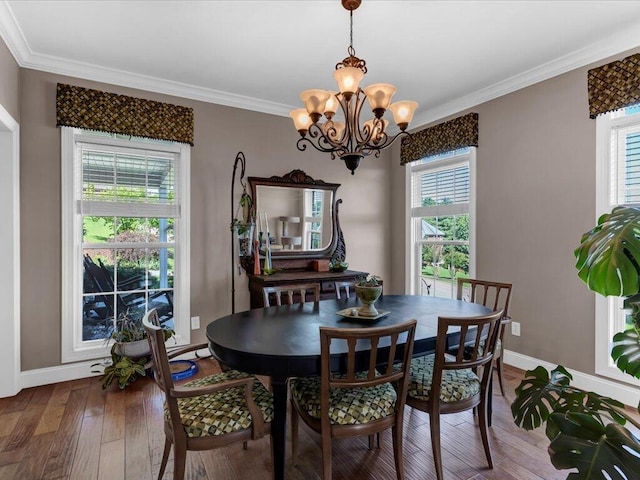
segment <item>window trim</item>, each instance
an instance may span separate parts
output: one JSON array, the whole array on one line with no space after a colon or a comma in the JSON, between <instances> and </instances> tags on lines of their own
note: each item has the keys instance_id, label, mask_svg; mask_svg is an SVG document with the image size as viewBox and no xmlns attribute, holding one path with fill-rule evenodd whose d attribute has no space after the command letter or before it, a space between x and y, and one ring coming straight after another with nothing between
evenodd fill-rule
<instances>
[{"instance_id":1,"label":"window trim","mask_svg":"<svg viewBox=\"0 0 640 480\"><path fill-rule=\"evenodd\" d=\"M61 284L62 290L61 307L61 362L66 363L101 358L110 355L111 344L100 340L81 342L81 310L74 307L82 292L82 242L78 235L82 230L82 218L76 211L76 193L79 171L75 165L76 148L79 143L88 143L113 147L122 147L126 143L126 147L149 151L170 152L178 154L177 168L178 172L176 186L180 196L180 214L174 234L175 240L176 280L174 284L174 311L175 339L178 345L190 344L190 243L189 239L190 221L190 146L174 142L163 144L160 148L152 143L142 142L134 140L129 141L97 136L83 135L80 130L70 127L61 127L61 209L62 247Z\"/></svg>"},{"instance_id":2,"label":"window trim","mask_svg":"<svg viewBox=\"0 0 640 480\"><path fill-rule=\"evenodd\" d=\"M469 226L469 274L471 278L475 278L476 260L476 158L477 154L476 147L471 146L467 152L421 164L406 164L405 175L405 236L407 244L405 251L405 291L409 294L415 294L419 287L418 281L415 274L414 262L418 255L418 250L421 244L414 241L413 222L414 214L421 214L424 207L412 208L412 176L414 172L454 166L468 161L469 167L469 200L468 204ZM442 205L438 215L449 215L467 213L460 211L458 205Z\"/></svg>"},{"instance_id":3,"label":"window trim","mask_svg":"<svg viewBox=\"0 0 640 480\"><path fill-rule=\"evenodd\" d=\"M621 371L616 367L610 355L612 338L617 331L613 321L615 305L618 297L608 297L595 293L595 313L594 317L595 325L595 373L609 378L634 385L640 387L640 381ZM612 127L617 127L639 122L639 117L624 117L612 118L614 111L597 116L596 121L596 221L603 213L610 213L612 207L611 203L610 146L610 136Z\"/></svg>"}]
</instances>

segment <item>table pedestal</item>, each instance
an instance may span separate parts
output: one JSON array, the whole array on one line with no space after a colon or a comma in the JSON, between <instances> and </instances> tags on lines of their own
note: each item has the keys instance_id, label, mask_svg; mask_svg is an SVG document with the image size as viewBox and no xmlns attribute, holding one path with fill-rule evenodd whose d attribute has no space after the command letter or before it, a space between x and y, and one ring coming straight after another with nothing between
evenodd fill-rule
<instances>
[{"instance_id":1,"label":"table pedestal","mask_svg":"<svg viewBox=\"0 0 640 480\"><path fill-rule=\"evenodd\" d=\"M271 386L273 395L274 413L274 417L271 426L273 457L274 480L283 480L285 468L286 426L287 404L287 384L286 377L271 376Z\"/></svg>"}]
</instances>

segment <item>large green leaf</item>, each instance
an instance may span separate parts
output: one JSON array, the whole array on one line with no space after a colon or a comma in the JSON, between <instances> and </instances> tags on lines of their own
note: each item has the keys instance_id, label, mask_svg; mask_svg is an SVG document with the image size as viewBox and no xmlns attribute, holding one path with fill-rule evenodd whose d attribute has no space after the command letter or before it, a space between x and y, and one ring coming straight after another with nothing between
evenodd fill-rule
<instances>
[{"instance_id":1,"label":"large green leaf","mask_svg":"<svg viewBox=\"0 0 640 480\"><path fill-rule=\"evenodd\" d=\"M535 370L526 372L525 377L516 389L516 398L511 407L513 416L516 424L528 430L534 429L542 425L552 413L578 413L590 416L598 422L604 424L602 414L622 425L634 420L625 413L623 404L619 401L577 388L570 386L571 375L564 367L558 366L549 374L543 367L539 366ZM546 436L552 441L560 433L553 422L547 422L546 429Z\"/></svg>"},{"instance_id":2,"label":"large green leaf","mask_svg":"<svg viewBox=\"0 0 640 480\"><path fill-rule=\"evenodd\" d=\"M640 289L638 277L640 273L640 209L629 207L617 207L609 214L605 214L599 219L596 227L582 236L581 243L574 253L577 259L576 264L579 276L588 286L591 290L606 296L628 296L637 293Z\"/></svg>"},{"instance_id":3,"label":"large green leaf","mask_svg":"<svg viewBox=\"0 0 640 480\"><path fill-rule=\"evenodd\" d=\"M640 336L635 328L633 329L617 333L613 338L613 346L611 355L617 366L620 370L633 376L640 379Z\"/></svg>"},{"instance_id":4,"label":"large green leaf","mask_svg":"<svg viewBox=\"0 0 640 480\"><path fill-rule=\"evenodd\" d=\"M605 426L589 415L574 413L563 414L555 413L549 417L549 423L553 423L560 434L550 443L549 452L552 463L558 469L577 469L578 473L570 473L566 479L583 480L601 479L606 480L619 480L638 479L640 474L640 442L629 430L615 423L611 423Z\"/></svg>"},{"instance_id":5,"label":"large green leaf","mask_svg":"<svg viewBox=\"0 0 640 480\"><path fill-rule=\"evenodd\" d=\"M568 387L572 378L569 372L561 366L553 370L550 376L545 368L540 366L533 370L526 372L524 378L516 390L516 398L511 407L515 423L529 431L542 425L553 411L560 407L559 394L564 388Z\"/></svg>"}]
</instances>

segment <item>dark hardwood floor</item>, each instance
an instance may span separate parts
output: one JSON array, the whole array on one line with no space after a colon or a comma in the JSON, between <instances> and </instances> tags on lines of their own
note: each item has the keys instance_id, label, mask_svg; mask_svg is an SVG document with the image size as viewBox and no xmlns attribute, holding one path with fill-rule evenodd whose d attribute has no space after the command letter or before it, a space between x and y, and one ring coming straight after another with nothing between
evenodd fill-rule
<instances>
[{"instance_id":1,"label":"dark hardwood floor","mask_svg":"<svg viewBox=\"0 0 640 480\"><path fill-rule=\"evenodd\" d=\"M162 425L162 398L158 388L149 378L139 380L122 392L115 385L103 391L97 377L22 390L17 396L0 400L0 479L14 479L145 480L157 477L164 440ZM567 474L554 470L546 452L548 444L543 431L527 432L515 427L510 412L510 401L523 372L507 367L506 378L509 391L507 398L495 393L493 426L490 430L495 468L487 469L476 419L470 412L442 417L443 459L446 479L550 480L566 478ZM188 453L186 479L258 480L271 478L269 438L250 443L246 452L240 444L218 450ZM368 450L366 438L333 440L333 479L395 479L390 433L382 434L380 449ZM407 479L435 479L431 450L428 415L406 407L404 439L405 469ZM298 480L319 479L321 471L320 437L301 425L299 458L294 466L287 456L287 479ZM215 360L199 360L201 374L215 373L220 370ZM164 479L172 479L172 463L170 459Z\"/></svg>"}]
</instances>

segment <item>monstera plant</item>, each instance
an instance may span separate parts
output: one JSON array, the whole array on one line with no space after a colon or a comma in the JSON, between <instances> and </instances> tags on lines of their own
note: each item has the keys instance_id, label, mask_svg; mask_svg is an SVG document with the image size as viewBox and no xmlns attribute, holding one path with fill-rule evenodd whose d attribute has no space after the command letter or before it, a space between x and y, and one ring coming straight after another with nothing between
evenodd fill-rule
<instances>
[{"instance_id":1,"label":"monstera plant","mask_svg":"<svg viewBox=\"0 0 640 480\"><path fill-rule=\"evenodd\" d=\"M572 375L563 367L559 366L550 372L541 367L526 372L525 377L516 389L516 398L511 408L516 424L528 430L539 427L546 422L546 434L551 442L548 450L553 465L558 469L576 469L568 474L568 479L601 479L605 480L640 479L640 423L629 414L621 402L571 386ZM613 337L612 357L621 371L640 379L640 208L621 206L599 218L597 226L582 236L581 243L574 253L577 259L578 276L594 291L605 296L625 297L624 307L630 308L631 326Z\"/></svg>"}]
</instances>

